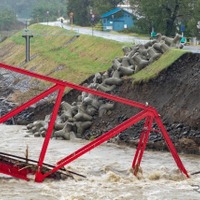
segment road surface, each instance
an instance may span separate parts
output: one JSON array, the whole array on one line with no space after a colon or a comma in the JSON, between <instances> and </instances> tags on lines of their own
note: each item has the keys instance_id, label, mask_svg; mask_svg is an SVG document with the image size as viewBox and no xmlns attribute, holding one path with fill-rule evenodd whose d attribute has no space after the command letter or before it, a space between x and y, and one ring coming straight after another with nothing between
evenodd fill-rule
<instances>
[{"instance_id":1,"label":"road surface","mask_svg":"<svg viewBox=\"0 0 200 200\"><path fill-rule=\"evenodd\" d=\"M120 42L127 43L140 44L144 44L150 40L145 40L138 37L125 35L126 34L121 34L110 32L105 32L94 30L91 29L93 28L84 27L72 26L74 27L65 24L63 25L58 21L54 22L43 23L41 24L46 25L62 27L68 30L72 30L78 33L79 34L93 35L97 37L101 37L106 39L113 40ZM200 53L200 46L196 45L195 46L189 45L190 46L186 46L182 49L190 51L194 53Z\"/></svg>"},{"instance_id":2,"label":"road surface","mask_svg":"<svg viewBox=\"0 0 200 200\"><path fill-rule=\"evenodd\" d=\"M62 27L68 30L72 30L80 34L91 35L93 35L97 37L101 37L106 39L113 40L120 42L128 43L133 42L131 43L139 44L137 43L143 44L149 41L149 40L140 39L140 38L133 36L129 36L124 34L120 34L116 33L116 34L109 32L105 32L94 30L91 28L86 27L82 27L74 26L72 27L68 25L62 25ZM59 22L48 22L48 25L52 26L56 26L61 27L61 23ZM47 25L47 23L42 23L43 25Z\"/></svg>"}]
</instances>

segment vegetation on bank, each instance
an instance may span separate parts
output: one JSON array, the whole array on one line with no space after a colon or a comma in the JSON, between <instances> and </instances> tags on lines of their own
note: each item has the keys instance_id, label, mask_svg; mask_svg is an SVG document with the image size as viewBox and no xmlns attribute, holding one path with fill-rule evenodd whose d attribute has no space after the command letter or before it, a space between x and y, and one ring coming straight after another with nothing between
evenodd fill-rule
<instances>
[{"instance_id":1,"label":"vegetation on bank","mask_svg":"<svg viewBox=\"0 0 200 200\"><path fill-rule=\"evenodd\" d=\"M111 67L114 58L119 57L123 57L122 47L133 44L125 44L93 36L83 35L78 36L76 32L66 30L61 28L41 25L31 25L29 28L32 32L34 36L31 40L31 60L29 63L25 63L25 41L22 36L22 32L19 32L0 44L0 53L3 55L0 61L11 65L18 66L41 74L46 75L71 82L79 84L95 73L105 71ZM133 83L142 82L146 82L151 79L156 77L164 69L171 65L176 60L183 55L185 51L176 49L172 49L161 56L161 58L137 73L132 75Z\"/></svg>"},{"instance_id":2,"label":"vegetation on bank","mask_svg":"<svg viewBox=\"0 0 200 200\"><path fill-rule=\"evenodd\" d=\"M140 82L148 82L149 80L154 78L158 76L161 71L167 68L179 58L184 54L186 53L186 51L178 49L170 49L172 50L168 51L159 58L161 59L159 59L143 69L137 73L133 75L132 74L133 82L134 84Z\"/></svg>"},{"instance_id":3,"label":"vegetation on bank","mask_svg":"<svg viewBox=\"0 0 200 200\"><path fill-rule=\"evenodd\" d=\"M97 37L85 35L80 35L78 38L77 33L72 31L68 31L64 29L58 27L54 27L41 25L33 25L28 28L32 31L34 36L31 40L31 60L28 64L24 63L25 57L25 40L22 36L22 31L19 32L0 44L0 51L5 51L5 49L10 50L2 57L1 61L11 65L18 66L25 68L29 70L33 70L41 74L50 76L76 83L78 84L82 82L90 76L98 72L106 71L112 64L113 59L116 57L121 57L123 54L122 48L125 44Z\"/></svg>"}]
</instances>

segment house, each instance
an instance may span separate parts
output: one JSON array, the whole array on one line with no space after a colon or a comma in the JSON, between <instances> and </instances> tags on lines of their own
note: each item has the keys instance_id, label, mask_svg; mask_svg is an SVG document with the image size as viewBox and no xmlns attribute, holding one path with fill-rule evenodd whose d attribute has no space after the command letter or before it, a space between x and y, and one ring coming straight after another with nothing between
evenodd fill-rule
<instances>
[{"instance_id":1,"label":"house","mask_svg":"<svg viewBox=\"0 0 200 200\"><path fill-rule=\"evenodd\" d=\"M133 14L119 7L117 7L112 10L102 15L101 16L103 28L104 31L112 30L117 31L121 31L128 28L132 27L134 24L134 18Z\"/></svg>"}]
</instances>

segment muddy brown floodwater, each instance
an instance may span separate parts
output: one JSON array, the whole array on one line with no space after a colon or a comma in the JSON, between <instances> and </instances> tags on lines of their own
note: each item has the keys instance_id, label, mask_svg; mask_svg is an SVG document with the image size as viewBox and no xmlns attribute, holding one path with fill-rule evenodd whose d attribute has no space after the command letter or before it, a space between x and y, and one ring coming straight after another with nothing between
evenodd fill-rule
<instances>
[{"instance_id":1,"label":"muddy brown floodwater","mask_svg":"<svg viewBox=\"0 0 200 200\"><path fill-rule=\"evenodd\" d=\"M187 179L177 170L177 167L170 153L166 152L161 152L145 151L141 165L143 172L137 179L131 172L131 165L136 149L109 143L105 143L74 161L65 167L69 169L87 176L87 178L79 178L57 181L48 179L41 183L35 183L32 179L28 182L10 177L0 173L0 200L8 200L12 199L17 200L80 200L131 200L135 199L146 200L170 200L174 199L189 200L200 200L200 174L194 175ZM24 137L28 135L24 126L16 126L0 125L0 132L1 136L0 151L24 157L27 144L29 148L29 158L37 160L40 152L41 146L43 142L43 138L32 138L34 136ZM75 138L69 141L51 139L45 161L51 164L55 163L62 158L88 143L88 141ZM200 156L196 155L185 155L181 154L180 156L189 174L200 170Z\"/></svg>"}]
</instances>

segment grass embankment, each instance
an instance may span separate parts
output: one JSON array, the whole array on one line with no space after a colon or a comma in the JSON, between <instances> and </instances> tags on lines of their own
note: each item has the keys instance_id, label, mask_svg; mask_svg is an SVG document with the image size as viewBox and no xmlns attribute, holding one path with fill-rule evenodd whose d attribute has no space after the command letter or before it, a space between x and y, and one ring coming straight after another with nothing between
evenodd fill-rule
<instances>
[{"instance_id":1,"label":"grass embankment","mask_svg":"<svg viewBox=\"0 0 200 200\"><path fill-rule=\"evenodd\" d=\"M112 64L113 59L116 57L120 57L123 55L122 48L124 44L117 42L97 37L84 35L80 35L80 37L75 37L76 33L57 27L46 26L40 25L33 25L28 28L32 31L34 36L31 40L31 56L32 58L30 62L26 64L23 64L25 59L25 40L22 36L22 32L21 31L0 44L1 62L16 66L20 66L24 68L29 70L33 70L38 73L58 78L59 79L65 80L79 84L91 75L97 72L101 72L107 70ZM74 36L76 39L73 40Z\"/></svg>"},{"instance_id":2,"label":"grass embankment","mask_svg":"<svg viewBox=\"0 0 200 200\"><path fill-rule=\"evenodd\" d=\"M158 60L154 62L150 65L133 75L132 76L133 80L133 84L135 84L139 82L148 82L149 80L154 78L158 76L161 71L167 68L179 58L184 54L187 52L182 50L176 49L171 49L161 56Z\"/></svg>"},{"instance_id":3,"label":"grass embankment","mask_svg":"<svg viewBox=\"0 0 200 200\"><path fill-rule=\"evenodd\" d=\"M21 31L0 44L0 51L1 61L11 65L18 66L41 74L46 75L78 84L82 82L90 76L98 72L106 71L112 64L113 59L116 57L122 57L123 55L122 47L128 45L117 42L93 36L82 35L76 39L76 33L61 28L41 25L33 25L28 28L33 32L34 37L31 40L31 54L32 58L29 63L24 63L25 57L25 42ZM182 50L172 49L161 56L161 58L141 71L131 76L133 79L133 83L142 82L146 82L150 79L155 78L161 71L169 66L182 55L186 52Z\"/></svg>"}]
</instances>

